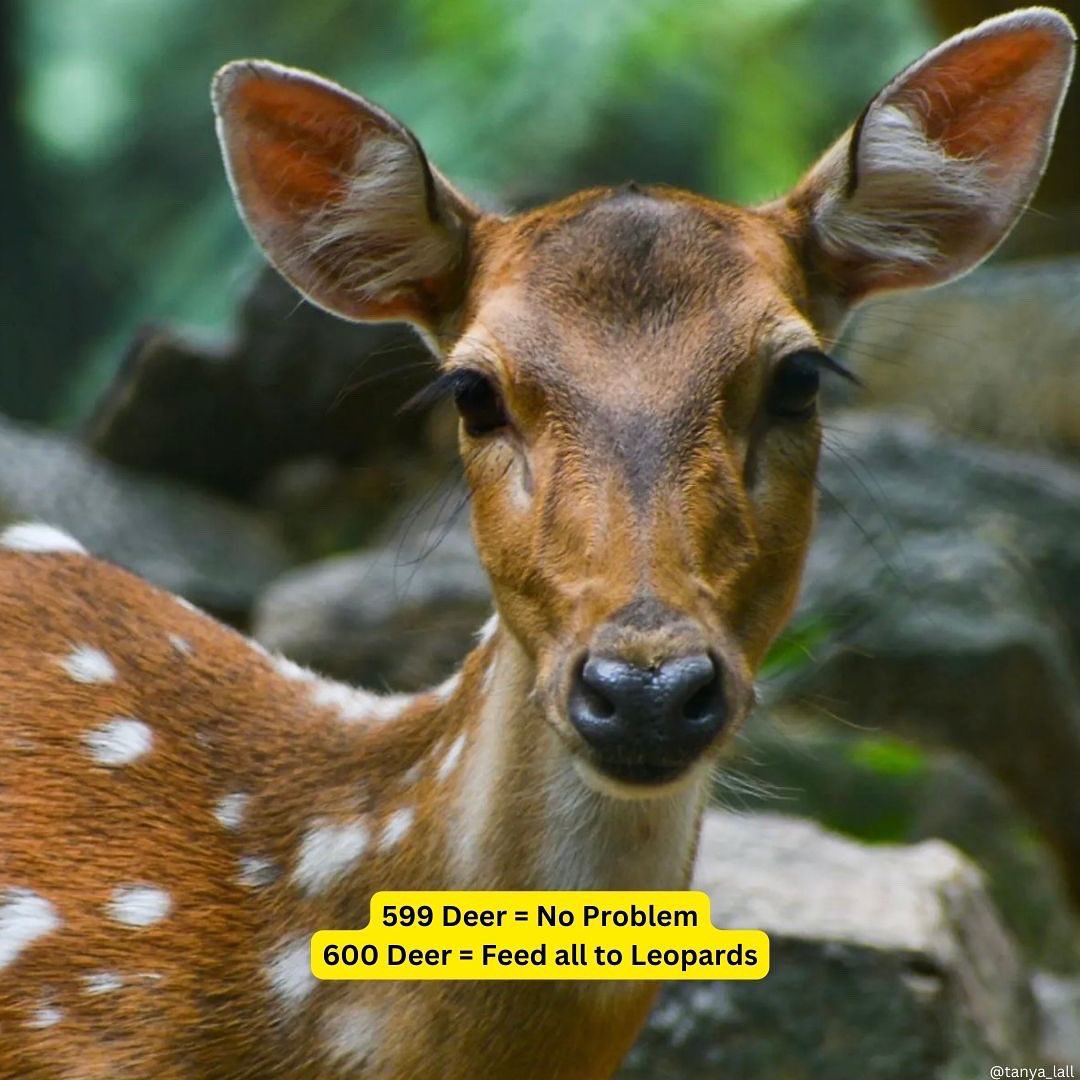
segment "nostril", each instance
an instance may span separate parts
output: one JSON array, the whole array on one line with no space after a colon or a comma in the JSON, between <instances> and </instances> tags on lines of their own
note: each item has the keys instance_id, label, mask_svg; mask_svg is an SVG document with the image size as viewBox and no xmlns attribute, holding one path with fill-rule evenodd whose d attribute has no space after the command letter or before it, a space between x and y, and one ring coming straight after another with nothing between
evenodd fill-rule
<instances>
[{"instance_id":1,"label":"nostril","mask_svg":"<svg viewBox=\"0 0 1080 1080\"><path fill-rule=\"evenodd\" d=\"M685 702L682 707L682 716L686 719L692 721L700 721L709 717L713 712L716 694L716 680L715 675L711 680L694 692Z\"/></svg>"},{"instance_id":2,"label":"nostril","mask_svg":"<svg viewBox=\"0 0 1080 1080\"><path fill-rule=\"evenodd\" d=\"M719 694L719 668L708 653L671 660L663 665L661 674L668 687L670 715L694 723L710 719L716 712Z\"/></svg>"},{"instance_id":3,"label":"nostril","mask_svg":"<svg viewBox=\"0 0 1080 1080\"><path fill-rule=\"evenodd\" d=\"M616 718L618 711L616 696L612 691L612 681L605 663L589 658L582 662L577 671L572 698L574 712L590 721L606 722Z\"/></svg>"},{"instance_id":4,"label":"nostril","mask_svg":"<svg viewBox=\"0 0 1080 1080\"><path fill-rule=\"evenodd\" d=\"M592 686L583 678L581 685L581 696L585 705L596 719L605 720L611 719L615 716L617 709L615 704L599 690Z\"/></svg>"}]
</instances>

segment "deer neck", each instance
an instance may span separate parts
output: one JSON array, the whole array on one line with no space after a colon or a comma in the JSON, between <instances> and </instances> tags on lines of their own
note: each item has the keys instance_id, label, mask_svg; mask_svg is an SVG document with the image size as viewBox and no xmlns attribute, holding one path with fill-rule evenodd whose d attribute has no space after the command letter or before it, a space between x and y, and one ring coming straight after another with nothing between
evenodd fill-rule
<instances>
[{"instance_id":1,"label":"deer neck","mask_svg":"<svg viewBox=\"0 0 1080 1080\"><path fill-rule=\"evenodd\" d=\"M536 667L509 631L493 623L479 649L467 660L455 692L445 705L447 719L460 724L465 738L461 763L445 795L447 887L490 889L682 889L688 882L707 786L707 773L702 771L672 793L640 800L623 799L596 790L585 781L564 741L545 718L535 696Z\"/></svg>"}]
</instances>

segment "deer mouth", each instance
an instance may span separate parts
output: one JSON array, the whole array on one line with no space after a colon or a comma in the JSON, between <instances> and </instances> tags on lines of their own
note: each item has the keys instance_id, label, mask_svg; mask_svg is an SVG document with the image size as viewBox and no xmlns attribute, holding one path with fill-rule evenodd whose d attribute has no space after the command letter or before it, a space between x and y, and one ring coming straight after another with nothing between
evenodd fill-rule
<instances>
[{"instance_id":1,"label":"deer mouth","mask_svg":"<svg viewBox=\"0 0 1080 1080\"><path fill-rule=\"evenodd\" d=\"M683 762L656 761L633 757L613 756L599 756L591 753L586 759L591 767L608 779L627 786L646 788L667 786L685 775L698 758Z\"/></svg>"}]
</instances>

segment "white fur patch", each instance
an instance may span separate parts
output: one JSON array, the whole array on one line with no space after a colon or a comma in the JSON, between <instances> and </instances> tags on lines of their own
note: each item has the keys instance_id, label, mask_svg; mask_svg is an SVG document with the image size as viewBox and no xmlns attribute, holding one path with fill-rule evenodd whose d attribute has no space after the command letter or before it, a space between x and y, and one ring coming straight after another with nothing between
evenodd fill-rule
<instances>
[{"instance_id":1,"label":"white fur patch","mask_svg":"<svg viewBox=\"0 0 1080 1080\"><path fill-rule=\"evenodd\" d=\"M170 643L177 652L185 656L189 656L193 654L194 650L190 641L186 638L178 634L170 633L167 636Z\"/></svg>"},{"instance_id":2,"label":"white fur patch","mask_svg":"<svg viewBox=\"0 0 1080 1080\"><path fill-rule=\"evenodd\" d=\"M0 532L0 547L26 553L68 553L86 555L87 551L80 543L67 533L55 527L42 523L28 522L13 525Z\"/></svg>"},{"instance_id":3,"label":"white fur patch","mask_svg":"<svg viewBox=\"0 0 1080 1080\"><path fill-rule=\"evenodd\" d=\"M499 627L499 618L497 614L492 614L480 629L477 634L478 645L483 646L488 644L494 639Z\"/></svg>"},{"instance_id":4,"label":"white fur patch","mask_svg":"<svg viewBox=\"0 0 1080 1080\"><path fill-rule=\"evenodd\" d=\"M94 995L115 992L123 987L123 979L114 972L101 972L82 977L86 994Z\"/></svg>"},{"instance_id":5,"label":"white fur patch","mask_svg":"<svg viewBox=\"0 0 1080 1080\"><path fill-rule=\"evenodd\" d=\"M386 851L392 849L401 841L411 828L415 817L415 807L404 807L393 812L387 819L380 832L378 843L379 851Z\"/></svg>"},{"instance_id":6,"label":"white fur patch","mask_svg":"<svg viewBox=\"0 0 1080 1080\"><path fill-rule=\"evenodd\" d=\"M418 782L423 773L425 765L425 759L420 757L401 777L400 782L405 788L410 788Z\"/></svg>"},{"instance_id":7,"label":"white fur patch","mask_svg":"<svg viewBox=\"0 0 1080 1080\"><path fill-rule=\"evenodd\" d=\"M364 854L369 843L369 832L365 825L357 821L345 824L334 824L322 823L311 828L302 839L293 880L309 895L318 895L351 870Z\"/></svg>"},{"instance_id":8,"label":"white fur patch","mask_svg":"<svg viewBox=\"0 0 1080 1080\"><path fill-rule=\"evenodd\" d=\"M71 678L82 683L106 683L114 681L118 674L110 659L102 650L86 645L80 645L61 661L63 667Z\"/></svg>"},{"instance_id":9,"label":"white fur patch","mask_svg":"<svg viewBox=\"0 0 1080 1080\"><path fill-rule=\"evenodd\" d=\"M317 678L315 673L286 657L275 654L266 654L277 673L289 681L304 682L310 682Z\"/></svg>"},{"instance_id":10,"label":"white fur patch","mask_svg":"<svg viewBox=\"0 0 1080 1080\"><path fill-rule=\"evenodd\" d=\"M237 860L238 870L236 879L238 883L246 887L253 888L263 887L273 883L279 877L279 869L271 860L258 856L242 856Z\"/></svg>"},{"instance_id":11,"label":"white fur patch","mask_svg":"<svg viewBox=\"0 0 1080 1080\"><path fill-rule=\"evenodd\" d=\"M233 831L239 829L243 824L250 798L250 794L237 792L225 795L215 804L214 815L223 828Z\"/></svg>"},{"instance_id":12,"label":"white fur patch","mask_svg":"<svg viewBox=\"0 0 1080 1080\"><path fill-rule=\"evenodd\" d=\"M453 742L438 766L437 775L439 781L445 781L455 770L459 762L465 746L466 736L462 732Z\"/></svg>"},{"instance_id":13,"label":"white fur patch","mask_svg":"<svg viewBox=\"0 0 1080 1080\"><path fill-rule=\"evenodd\" d=\"M368 1006L352 1006L337 1010L328 1016L324 1025L324 1042L325 1052L335 1065L353 1072L357 1071L367 1075L367 1071L373 1069L378 1051L384 1037L384 1025L380 1011Z\"/></svg>"},{"instance_id":14,"label":"white fur patch","mask_svg":"<svg viewBox=\"0 0 1080 1080\"><path fill-rule=\"evenodd\" d=\"M84 734L82 738L92 758L98 763L108 767L115 767L130 764L149 752L153 744L153 732L146 723L131 717L115 717L103 725Z\"/></svg>"},{"instance_id":15,"label":"white fur patch","mask_svg":"<svg viewBox=\"0 0 1080 1080\"><path fill-rule=\"evenodd\" d=\"M116 888L108 905L109 914L116 921L134 927L145 927L155 924L167 916L172 906L172 901L168 892L160 888L143 885L127 885Z\"/></svg>"},{"instance_id":16,"label":"white fur patch","mask_svg":"<svg viewBox=\"0 0 1080 1080\"><path fill-rule=\"evenodd\" d=\"M61 921L53 905L47 900L29 889L21 888L10 888L0 894L0 970L11 965L22 951L38 939L55 930L61 925Z\"/></svg>"},{"instance_id":17,"label":"white fur patch","mask_svg":"<svg viewBox=\"0 0 1080 1080\"><path fill-rule=\"evenodd\" d=\"M172 597L175 602L186 611L206 619L210 618L206 612L185 598L174 594Z\"/></svg>"},{"instance_id":18,"label":"white fur patch","mask_svg":"<svg viewBox=\"0 0 1080 1080\"><path fill-rule=\"evenodd\" d=\"M294 255L296 261L325 260L328 252L335 256L335 272L341 276L341 287L359 297L372 297L416 281L431 278L454 264L459 256L459 240L450 229L418 226L430 217L422 171L415 148L403 139L380 135L373 129L369 137L363 139L352 167L343 174L348 183L343 197L328 202L323 213L313 216L304 233L308 251Z\"/></svg>"},{"instance_id":19,"label":"white fur patch","mask_svg":"<svg viewBox=\"0 0 1080 1080\"><path fill-rule=\"evenodd\" d=\"M928 138L910 113L894 105L873 106L863 126L859 143L859 180L854 194L848 195L841 177L847 172L846 147L834 151L838 160L829 162L835 177L814 213L814 224L824 248L833 254L856 255L886 266L921 266L935 263L941 254L940 230L959 210L993 201L992 186L978 161L951 157L942 147Z\"/></svg>"},{"instance_id":20,"label":"white fur patch","mask_svg":"<svg viewBox=\"0 0 1080 1080\"><path fill-rule=\"evenodd\" d=\"M461 676L460 672L456 672L433 689L431 692L440 703L445 703L455 694L461 683Z\"/></svg>"},{"instance_id":21,"label":"white fur patch","mask_svg":"<svg viewBox=\"0 0 1080 1080\"><path fill-rule=\"evenodd\" d=\"M292 1007L299 1005L315 988L317 981L310 968L310 936L291 938L281 945L268 962L265 971L268 980L276 996L285 1004Z\"/></svg>"},{"instance_id":22,"label":"white fur patch","mask_svg":"<svg viewBox=\"0 0 1080 1080\"><path fill-rule=\"evenodd\" d=\"M51 1005L42 1005L34 1011L25 1026L32 1029L44 1029L53 1026L61 1021L63 1017L63 1010Z\"/></svg>"},{"instance_id":23,"label":"white fur patch","mask_svg":"<svg viewBox=\"0 0 1080 1080\"><path fill-rule=\"evenodd\" d=\"M416 699L410 694L394 694L382 696L346 684L320 678L311 688L311 701L318 706L334 710L340 720L346 723L367 722L382 722L395 718Z\"/></svg>"}]
</instances>

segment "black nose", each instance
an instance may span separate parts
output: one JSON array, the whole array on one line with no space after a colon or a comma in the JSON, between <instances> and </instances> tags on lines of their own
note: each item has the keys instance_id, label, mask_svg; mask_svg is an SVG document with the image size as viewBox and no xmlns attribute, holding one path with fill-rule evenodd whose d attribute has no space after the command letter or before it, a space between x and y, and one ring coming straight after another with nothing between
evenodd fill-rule
<instances>
[{"instance_id":1,"label":"black nose","mask_svg":"<svg viewBox=\"0 0 1080 1080\"><path fill-rule=\"evenodd\" d=\"M590 656L580 669L570 692L569 719L590 747L600 768L622 779L654 782L671 778L686 769L713 740L726 720L720 673L712 658L705 654L672 658L655 667L645 667L602 656Z\"/></svg>"}]
</instances>

